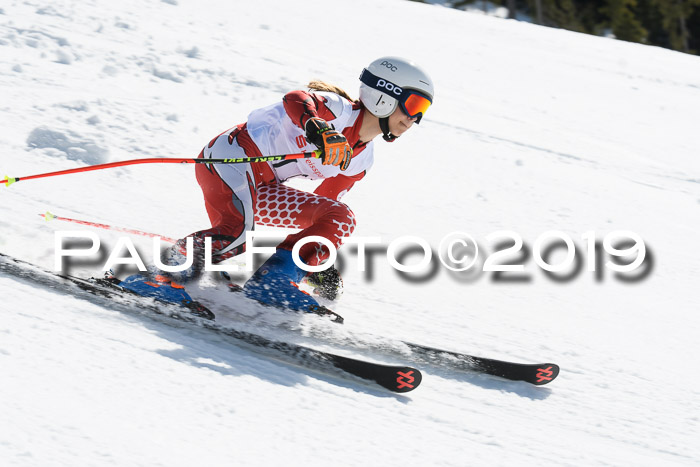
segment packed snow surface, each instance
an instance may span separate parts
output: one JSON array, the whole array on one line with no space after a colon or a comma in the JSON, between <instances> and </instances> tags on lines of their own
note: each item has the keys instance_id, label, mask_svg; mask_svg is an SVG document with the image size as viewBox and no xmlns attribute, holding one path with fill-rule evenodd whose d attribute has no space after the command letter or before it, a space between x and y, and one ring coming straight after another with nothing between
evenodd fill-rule
<instances>
[{"instance_id":1,"label":"packed snow surface","mask_svg":"<svg viewBox=\"0 0 700 467\"><path fill-rule=\"evenodd\" d=\"M339 85L356 97L360 70L382 55L408 56L428 70L437 86L434 104L420 124L391 145L377 139L375 167L343 199L358 217L356 236L381 237L384 247L403 236L421 237L435 249L450 232L468 232L482 248L470 274L453 274L433 256L431 273L399 277L380 249L365 272L358 271L357 255L347 248L344 297L332 306L346 318L344 327L298 317L291 331L278 329L279 315L220 291L211 277L191 293L208 302L222 321L343 354L399 364L402 358L372 351L372 343L402 339L477 355L529 363L554 361L562 367L559 379L544 387L426 367L422 386L404 396L279 363L203 330L172 326L0 275L0 464L13 466L134 465L535 465L697 465L700 461L699 317L700 231L700 57L402 0L228 2L211 0L124 1L6 0L0 10L0 175L13 177L143 157L195 157L210 139L315 77ZM71 274L99 276L105 259L122 234L38 217L45 212L178 238L210 226L191 165L142 165L0 185L0 251L51 269L54 265L54 232L62 229L99 233L103 255L72 265ZM535 260L537 240L552 230L572 238L580 268L547 275ZM601 243L614 231L634 232L646 245L646 260L635 272L614 273ZM520 273L481 272L485 259L511 238L503 230L523 238L524 248L495 262L525 265ZM588 233L603 261L590 272ZM141 251L150 252L150 239L130 236ZM365 336L366 347L347 345L349 336ZM565 260L563 247L547 258L552 265ZM311 182L297 181L293 186L313 191ZM403 262L416 264L421 257L412 252Z\"/></svg>"}]
</instances>

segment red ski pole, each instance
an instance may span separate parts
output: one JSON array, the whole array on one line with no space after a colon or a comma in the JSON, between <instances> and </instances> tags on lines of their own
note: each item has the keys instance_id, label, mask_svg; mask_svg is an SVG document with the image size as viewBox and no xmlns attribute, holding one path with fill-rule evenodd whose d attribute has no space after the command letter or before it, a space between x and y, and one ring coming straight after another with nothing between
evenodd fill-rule
<instances>
[{"instance_id":1,"label":"red ski pole","mask_svg":"<svg viewBox=\"0 0 700 467\"><path fill-rule=\"evenodd\" d=\"M89 166L59 171L20 177L6 177L0 181L8 186L19 181L56 176L125 166L141 164L174 163L197 164L197 163L210 164L235 164L257 162L278 161L307 158L319 157L321 151L315 151L291 154L267 156L221 159L187 158L154 158L136 159Z\"/></svg>"},{"instance_id":2,"label":"red ski pole","mask_svg":"<svg viewBox=\"0 0 700 467\"><path fill-rule=\"evenodd\" d=\"M151 237L159 237L164 241L175 244L177 239L172 238L153 233L138 230L98 223L94 222L75 219L55 215L47 211L45 214L38 214L47 221L56 220L75 223L92 227L115 231L128 233L136 235Z\"/></svg>"}]
</instances>

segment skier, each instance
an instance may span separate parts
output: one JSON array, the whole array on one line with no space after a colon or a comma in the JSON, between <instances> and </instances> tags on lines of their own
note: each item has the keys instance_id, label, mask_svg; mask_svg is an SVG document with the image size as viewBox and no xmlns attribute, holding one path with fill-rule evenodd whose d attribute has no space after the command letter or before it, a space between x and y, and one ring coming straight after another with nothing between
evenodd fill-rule
<instances>
[{"instance_id":1,"label":"skier","mask_svg":"<svg viewBox=\"0 0 700 467\"><path fill-rule=\"evenodd\" d=\"M344 237L351 235L355 226L355 214L339 199L363 177L373 164L373 139L380 134L386 142L393 142L422 118L433 101L434 90L431 78L412 61L397 57L382 57L372 62L360 75L359 101L354 101L341 88L319 81L311 81L308 91L294 91L285 95L281 102L253 111L246 122L227 130L212 140L199 154L199 158L232 158L277 155L319 150L321 157L272 162L258 162L234 165L197 164L195 169L212 227L190 234L194 243L194 265L181 273L165 273L151 268L149 276L133 275L121 282L122 286L137 293L175 302L192 301L180 282L185 282L200 272L204 264L204 238L212 238L212 262L217 263L245 252L245 234L257 225L288 227L303 230L286 238L271 256L244 285L245 295L263 303L298 311L318 312L318 302L297 287L307 273L292 261L292 249L297 241L308 236L322 236L338 249ZM299 256L306 265L317 266L329 257L329 249L320 242L309 242L300 249ZM312 194L284 185L285 181L295 177L324 180ZM166 263L173 265L186 261L186 236L166 253Z\"/></svg>"}]
</instances>

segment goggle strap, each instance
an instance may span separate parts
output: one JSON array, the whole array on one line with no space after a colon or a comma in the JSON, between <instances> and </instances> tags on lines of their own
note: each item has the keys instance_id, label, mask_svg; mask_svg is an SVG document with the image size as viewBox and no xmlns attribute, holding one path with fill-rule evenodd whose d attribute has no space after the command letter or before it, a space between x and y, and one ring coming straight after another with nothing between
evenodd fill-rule
<instances>
[{"instance_id":1,"label":"goggle strap","mask_svg":"<svg viewBox=\"0 0 700 467\"><path fill-rule=\"evenodd\" d=\"M383 92L397 99L401 98L404 91L401 87L383 78L378 77L365 68L360 75L360 81L370 87Z\"/></svg>"}]
</instances>

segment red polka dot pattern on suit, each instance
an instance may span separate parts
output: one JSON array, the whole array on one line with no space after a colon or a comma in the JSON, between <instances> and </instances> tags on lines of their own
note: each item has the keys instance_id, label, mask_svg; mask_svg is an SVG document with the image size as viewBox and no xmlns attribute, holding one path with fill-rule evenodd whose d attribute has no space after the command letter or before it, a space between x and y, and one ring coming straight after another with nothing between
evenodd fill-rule
<instances>
[{"instance_id":1,"label":"red polka dot pattern on suit","mask_svg":"<svg viewBox=\"0 0 700 467\"><path fill-rule=\"evenodd\" d=\"M326 238L337 248L341 245L343 238L351 235L355 227L355 217L351 210L344 203L280 184L260 186L257 191L256 213L255 220L258 225L277 227L284 227L304 229L300 232L289 236L279 247L291 250L297 241L307 236L317 235ZM314 265L319 264L329 256L328 248L317 243L309 243L302 248L300 255L308 264Z\"/></svg>"}]
</instances>

